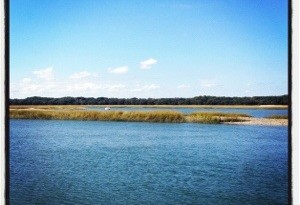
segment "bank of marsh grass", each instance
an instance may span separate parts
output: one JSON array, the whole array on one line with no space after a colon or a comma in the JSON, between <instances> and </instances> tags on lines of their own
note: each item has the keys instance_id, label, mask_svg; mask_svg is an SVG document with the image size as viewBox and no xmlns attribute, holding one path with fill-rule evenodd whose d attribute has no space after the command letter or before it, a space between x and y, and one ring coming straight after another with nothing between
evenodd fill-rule
<instances>
[{"instance_id":1,"label":"bank of marsh grass","mask_svg":"<svg viewBox=\"0 0 300 205\"><path fill-rule=\"evenodd\" d=\"M155 111L149 112L135 111L131 112L119 111L78 111L80 110L74 111L70 110L66 111L55 110L49 111L51 110L10 110L10 118L27 119L46 119L69 120L83 120L106 121L126 121L149 122L173 122L177 123L185 121L184 117L181 113L169 111Z\"/></svg>"},{"instance_id":2,"label":"bank of marsh grass","mask_svg":"<svg viewBox=\"0 0 300 205\"><path fill-rule=\"evenodd\" d=\"M231 113L210 112L196 112L198 113L194 113L188 114L186 116L186 121L188 122L205 123L214 124L218 124L222 122L233 122L244 121L240 118L245 117L250 117L250 116L245 114Z\"/></svg>"},{"instance_id":3,"label":"bank of marsh grass","mask_svg":"<svg viewBox=\"0 0 300 205\"><path fill-rule=\"evenodd\" d=\"M82 120L105 121L123 121L146 122L158 122L181 123L185 122L198 123L203 123L216 124L224 122L229 122L244 121L239 117L250 117L244 114L226 113L222 113L208 112L198 113L184 114L179 112L163 110L164 111L99 111L77 110L51 110L29 109L11 109L10 112L10 118L15 119L46 119L69 120Z\"/></svg>"}]
</instances>

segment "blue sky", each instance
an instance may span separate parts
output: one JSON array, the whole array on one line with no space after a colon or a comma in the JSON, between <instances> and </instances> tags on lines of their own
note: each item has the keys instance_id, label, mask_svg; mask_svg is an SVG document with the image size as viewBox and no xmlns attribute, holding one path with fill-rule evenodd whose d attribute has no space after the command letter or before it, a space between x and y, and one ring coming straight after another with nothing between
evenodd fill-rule
<instances>
[{"instance_id":1,"label":"blue sky","mask_svg":"<svg viewBox=\"0 0 300 205\"><path fill-rule=\"evenodd\" d=\"M223 0L183 0L179 1L173 0L148 1L136 0L126 1L84 0L10 0L10 98L23 98L31 96L60 97L64 96L107 97L192 97L202 95L229 96L254 96L287 94L287 0Z\"/></svg>"}]
</instances>

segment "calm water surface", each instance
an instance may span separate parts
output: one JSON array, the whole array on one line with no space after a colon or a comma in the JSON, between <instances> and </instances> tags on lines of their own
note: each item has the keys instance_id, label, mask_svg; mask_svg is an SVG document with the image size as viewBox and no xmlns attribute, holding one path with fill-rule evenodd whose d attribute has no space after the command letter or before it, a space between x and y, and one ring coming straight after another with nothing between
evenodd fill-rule
<instances>
[{"instance_id":1,"label":"calm water surface","mask_svg":"<svg viewBox=\"0 0 300 205\"><path fill-rule=\"evenodd\" d=\"M288 115L288 110L286 109L251 109L231 108L174 108L157 108L137 107L112 107L111 110L124 111L144 111L165 110L169 110L176 111L184 113L203 112L217 112L234 113L238 113L247 114L254 117L258 118L262 118L267 117L273 115ZM92 110L99 110L103 111L105 107L89 106L88 105L87 109Z\"/></svg>"},{"instance_id":2,"label":"calm water surface","mask_svg":"<svg viewBox=\"0 0 300 205\"><path fill-rule=\"evenodd\" d=\"M234 125L210 125L185 123L179 124L76 121L42 120L10 120L10 190L11 204L164 204L212 204L216 205L233 204L287 204L288 170L287 165L288 157L287 142L287 127L248 126Z\"/></svg>"}]
</instances>

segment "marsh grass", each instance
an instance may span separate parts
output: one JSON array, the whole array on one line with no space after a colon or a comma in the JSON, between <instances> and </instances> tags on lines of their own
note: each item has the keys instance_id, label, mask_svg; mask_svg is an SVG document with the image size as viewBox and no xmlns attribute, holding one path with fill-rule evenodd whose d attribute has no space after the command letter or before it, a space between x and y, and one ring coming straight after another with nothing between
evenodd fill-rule
<instances>
[{"instance_id":1,"label":"marsh grass","mask_svg":"<svg viewBox=\"0 0 300 205\"><path fill-rule=\"evenodd\" d=\"M226 113L214 113L216 112L198 113L184 114L179 112L166 110L160 111L99 111L77 110L61 110L57 109L55 110L27 109L11 109L10 112L10 118L15 119L40 119L73 120L81 120L104 121L120 121L143 122L151 122L174 123L182 123L184 122L199 123L218 124L224 122L231 122L244 121L239 117L250 117L244 114Z\"/></svg>"},{"instance_id":2,"label":"marsh grass","mask_svg":"<svg viewBox=\"0 0 300 205\"><path fill-rule=\"evenodd\" d=\"M27 119L46 119L69 120L83 120L106 121L126 121L149 122L183 122L185 121L184 117L181 113L169 111L155 111L149 112L135 111L131 112L119 111L78 111L80 110L75 111L67 110L69 111L51 110L10 110L10 118Z\"/></svg>"},{"instance_id":3,"label":"marsh grass","mask_svg":"<svg viewBox=\"0 0 300 205\"><path fill-rule=\"evenodd\" d=\"M269 119L288 119L288 116L286 115L272 115L265 118Z\"/></svg>"},{"instance_id":4,"label":"marsh grass","mask_svg":"<svg viewBox=\"0 0 300 205\"><path fill-rule=\"evenodd\" d=\"M215 116L220 117L251 117L250 115L239 113L230 113L214 112L198 112L189 114L191 116L196 116L203 117L201 116L217 117Z\"/></svg>"}]
</instances>

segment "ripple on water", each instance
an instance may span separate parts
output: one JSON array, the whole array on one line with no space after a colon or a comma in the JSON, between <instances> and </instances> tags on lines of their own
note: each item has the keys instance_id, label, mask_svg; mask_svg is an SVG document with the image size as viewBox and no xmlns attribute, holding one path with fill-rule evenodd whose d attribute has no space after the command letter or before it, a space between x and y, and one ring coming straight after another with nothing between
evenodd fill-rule
<instances>
[{"instance_id":1,"label":"ripple on water","mask_svg":"<svg viewBox=\"0 0 300 205\"><path fill-rule=\"evenodd\" d=\"M64 121L30 120L11 120L10 133L10 188L11 204L287 204L287 127L278 127L221 125L149 123L105 122Z\"/></svg>"}]
</instances>

